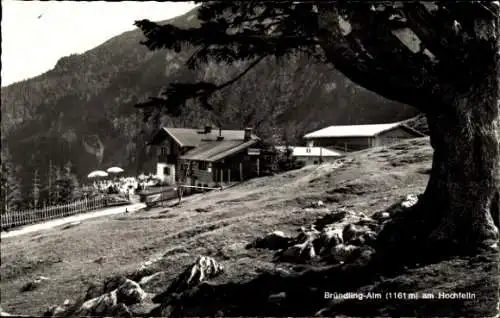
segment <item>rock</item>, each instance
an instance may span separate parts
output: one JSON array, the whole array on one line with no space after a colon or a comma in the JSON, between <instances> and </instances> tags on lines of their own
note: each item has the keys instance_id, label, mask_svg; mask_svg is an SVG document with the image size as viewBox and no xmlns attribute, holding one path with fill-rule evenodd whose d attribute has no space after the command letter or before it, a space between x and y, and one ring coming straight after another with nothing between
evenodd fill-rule
<instances>
[{"instance_id":1,"label":"rock","mask_svg":"<svg viewBox=\"0 0 500 318\"><path fill-rule=\"evenodd\" d=\"M50 307L44 312L43 317L63 317L67 309L61 306L55 305Z\"/></svg>"},{"instance_id":2,"label":"rock","mask_svg":"<svg viewBox=\"0 0 500 318\"><path fill-rule=\"evenodd\" d=\"M0 307L0 316L4 317L9 316L15 316L13 315L3 311L2 307Z\"/></svg>"},{"instance_id":3,"label":"rock","mask_svg":"<svg viewBox=\"0 0 500 318\"><path fill-rule=\"evenodd\" d=\"M117 302L123 303L127 305L134 304L138 303L142 301L146 298L146 293L142 289L138 283L128 279L117 289Z\"/></svg>"},{"instance_id":4,"label":"rock","mask_svg":"<svg viewBox=\"0 0 500 318\"><path fill-rule=\"evenodd\" d=\"M112 291L115 290L128 281L128 279L122 276L118 275L110 278L105 281L102 290L100 294L104 294Z\"/></svg>"},{"instance_id":5,"label":"rock","mask_svg":"<svg viewBox=\"0 0 500 318\"><path fill-rule=\"evenodd\" d=\"M85 301L98 297L103 294L101 286L100 288L96 283L91 283L89 287L88 287L85 295L84 300Z\"/></svg>"},{"instance_id":6,"label":"rock","mask_svg":"<svg viewBox=\"0 0 500 318\"><path fill-rule=\"evenodd\" d=\"M371 218L367 217L363 218L361 218L356 224L356 225L367 226L372 227L378 225L378 222L375 220Z\"/></svg>"},{"instance_id":7,"label":"rock","mask_svg":"<svg viewBox=\"0 0 500 318\"><path fill-rule=\"evenodd\" d=\"M325 206L324 202L320 200L317 200L319 201L313 203L312 206L312 207L316 208L320 208Z\"/></svg>"},{"instance_id":8,"label":"rock","mask_svg":"<svg viewBox=\"0 0 500 318\"><path fill-rule=\"evenodd\" d=\"M203 281L207 278L211 278L216 276L223 271L223 266L216 262L213 258L204 256L200 256L191 269L191 273L187 281L188 284L196 283L195 284L199 283Z\"/></svg>"},{"instance_id":9,"label":"rock","mask_svg":"<svg viewBox=\"0 0 500 318\"><path fill-rule=\"evenodd\" d=\"M195 286L208 279L215 277L219 275L223 272L223 266L213 259L213 258L205 256L200 256L195 263L184 270L180 275L176 277L164 293L164 294L168 295L174 293L178 293L182 292L187 289Z\"/></svg>"},{"instance_id":10,"label":"rock","mask_svg":"<svg viewBox=\"0 0 500 318\"><path fill-rule=\"evenodd\" d=\"M320 236L320 232L315 229L314 224L308 228L304 227L299 228L300 233L295 240L295 244L287 249L283 251L278 255L278 259L282 261L290 262L299 263L310 260L316 257L315 242Z\"/></svg>"},{"instance_id":11,"label":"rock","mask_svg":"<svg viewBox=\"0 0 500 318\"><path fill-rule=\"evenodd\" d=\"M335 263L343 263L351 261L355 252L359 249L359 247L352 245L341 244L332 248L329 256L324 258Z\"/></svg>"},{"instance_id":12,"label":"rock","mask_svg":"<svg viewBox=\"0 0 500 318\"><path fill-rule=\"evenodd\" d=\"M165 277L165 272L158 272L151 275L140 278L142 279L139 281L139 285L144 289L144 288L148 288L152 285L159 281L163 281Z\"/></svg>"},{"instance_id":13,"label":"rock","mask_svg":"<svg viewBox=\"0 0 500 318\"><path fill-rule=\"evenodd\" d=\"M361 237L365 233L371 231L371 230L368 226L364 226L353 224L349 224L347 225L346 225L343 231L343 242L347 244L355 241Z\"/></svg>"},{"instance_id":14,"label":"rock","mask_svg":"<svg viewBox=\"0 0 500 318\"><path fill-rule=\"evenodd\" d=\"M91 299L83 303L80 308L77 314L79 316L94 316L109 315L114 311L117 304L117 294L115 289L113 292L107 293L96 298Z\"/></svg>"},{"instance_id":15,"label":"rock","mask_svg":"<svg viewBox=\"0 0 500 318\"><path fill-rule=\"evenodd\" d=\"M112 317L128 318L132 318L133 316L130 311L128 307L124 304L122 303L118 303L113 309L112 315L114 316Z\"/></svg>"},{"instance_id":16,"label":"rock","mask_svg":"<svg viewBox=\"0 0 500 318\"><path fill-rule=\"evenodd\" d=\"M316 257L316 253L312 242L306 241L306 242L292 246L282 252L279 256L280 261L297 263L301 263L312 259Z\"/></svg>"},{"instance_id":17,"label":"rock","mask_svg":"<svg viewBox=\"0 0 500 318\"><path fill-rule=\"evenodd\" d=\"M271 302L278 302L286 298L287 295L286 292L281 292L279 293L270 295L268 298L268 301Z\"/></svg>"},{"instance_id":18,"label":"rock","mask_svg":"<svg viewBox=\"0 0 500 318\"><path fill-rule=\"evenodd\" d=\"M133 317L143 317L147 316L154 310L160 306L160 304L156 304L152 302L144 302L137 304L133 305L128 308Z\"/></svg>"},{"instance_id":19,"label":"rock","mask_svg":"<svg viewBox=\"0 0 500 318\"><path fill-rule=\"evenodd\" d=\"M21 288L21 292L26 292L34 290L40 286L43 282L49 280L49 278L42 276L40 276L27 283Z\"/></svg>"},{"instance_id":20,"label":"rock","mask_svg":"<svg viewBox=\"0 0 500 318\"><path fill-rule=\"evenodd\" d=\"M388 212L378 212L373 215L373 218L380 222L383 221L388 220L391 216L392 215Z\"/></svg>"},{"instance_id":21,"label":"rock","mask_svg":"<svg viewBox=\"0 0 500 318\"><path fill-rule=\"evenodd\" d=\"M284 234L282 231L275 231L268 234L264 238L259 238L249 245L248 244L247 248L264 248L272 250L277 250L287 248L290 244L293 238Z\"/></svg>"},{"instance_id":22,"label":"rock","mask_svg":"<svg viewBox=\"0 0 500 318\"><path fill-rule=\"evenodd\" d=\"M81 316L89 316L112 315L116 317L132 317L127 307L127 305L137 304L146 298L146 294L139 285L138 283L128 279L122 279L119 277L114 277L105 284L104 290L114 287L119 282L123 282L117 288L98 297L88 300L82 304L77 314Z\"/></svg>"},{"instance_id":23,"label":"rock","mask_svg":"<svg viewBox=\"0 0 500 318\"><path fill-rule=\"evenodd\" d=\"M413 194L410 194L405 198L401 204L402 207L405 208L409 208L415 205L418 201L418 196Z\"/></svg>"},{"instance_id":24,"label":"rock","mask_svg":"<svg viewBox=\"0 0 500 318\"><path fill-rule=\"evenodd\" d=\"M374 253L375 255L375 250L372 248L368 247L364 247L356 251L359 253L354 261L356 264L361 266L365 266L370 262L373 257Z\"/></svg>"},{"instance_id":25,"label":"rock","mask_svg":"<svg viewBox=\"0 0 500 318\"><path fill-rule=\"evenodd\" d=\"M319 254L322 255L333 247L343 243L343 229L338 227L332 226L326 226L321 233L317 241L317 249L319 250Z\"/></svg>"},{"instance_id":26,"label":"rock","mask_svg":"<svg viewBox=\"0 0 500 318\"><path fill-rule=\"evenodd\" d=\"M63 303L62 307L57 305L49 307L49 309L45 312L43 316L46 317L62 317L67 316L67 312L70 307L74 305L74 304L75 303L68 299L66 299Z\"/></svg>"},{"instance_id":27,"label":"rock","mask_svg":"<svg viewBox=\"0 0 500 318\"><path fill-rule=\"evenodd\" d=\"M330 224L337 223L343 220L347 217L348 213L347 211L341 211L329 214L328 214L319 219L314 223L315 227L319 230L321 230L326 226Z\"/></svg>"},{"instance_id":28,"label":"rock","mask_svg":"<svg viewBox=\"0 0 500 318\"><path fill-rule=\"evenodd\" d=\"M373 244L377 240L377 236L376 232L372 231L368 231L364 233L362 237L364 238L364 242L369 245Z\"/></svg>"}]
</instances>

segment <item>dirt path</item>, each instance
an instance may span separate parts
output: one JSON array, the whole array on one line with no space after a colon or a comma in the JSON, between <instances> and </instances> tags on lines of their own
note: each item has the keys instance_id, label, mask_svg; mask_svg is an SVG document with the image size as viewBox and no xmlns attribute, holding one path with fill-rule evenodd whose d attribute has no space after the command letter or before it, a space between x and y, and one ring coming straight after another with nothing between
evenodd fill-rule
<instances>
[{"instance_id":1,"label":"dirt path","mask_svg":"<svg viewBox=\"0 0 500 318\"><path fill-rule=\"evenodd\" d=\"M1 240L9 237L13 237L42 230L44 230L52 228L69 223L82 221L88 219L110 215L118 214L123 213L127 210L128 212L132 212L136 211L145 207L145 204L141 203L130 204L130 205L115 207L108 208L95 211L87 213L70 216L37 224L25 226L21 228L14 230L1 232Z\"/></svg>"}]
</instances>

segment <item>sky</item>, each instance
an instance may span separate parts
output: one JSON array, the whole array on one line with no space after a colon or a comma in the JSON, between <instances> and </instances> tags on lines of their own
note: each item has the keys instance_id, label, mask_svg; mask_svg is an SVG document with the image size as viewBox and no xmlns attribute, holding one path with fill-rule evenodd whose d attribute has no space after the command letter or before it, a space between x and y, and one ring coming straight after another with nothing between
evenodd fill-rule
<instances>
[{"instance_id":1,"label":"sky","mask_svg":"<svg viewBox=\"0 0 500 318\"><path fill-rule=\"evenodd\" d=\"M82 53L103 43L112 37L135 28L133 24L135 20L148 19L154 21L160 21L184 14L195 6L193 2L146 2L134 1L116 2L94 1L90 2L54 1L28 1L2 0L2 19L1 23L2 43L2 52L1 87L44 73L53 68L60 58L75 53Z\"/></svg>"}]
</instances>

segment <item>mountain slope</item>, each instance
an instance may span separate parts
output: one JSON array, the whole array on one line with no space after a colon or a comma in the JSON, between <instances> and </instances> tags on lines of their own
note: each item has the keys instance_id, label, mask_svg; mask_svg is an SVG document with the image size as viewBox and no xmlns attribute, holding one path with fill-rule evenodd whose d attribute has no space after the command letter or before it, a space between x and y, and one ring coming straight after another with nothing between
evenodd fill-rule
<instances>
[{"instance_id":1,"label":"mountain slope","mask_svg":"<svg viewBox=\"0 0 500 318\"><path fill-rule=\"evenodd\" d=\"M168 83L200 79L225 80L245 66L231 66L210 64L200 71L189 71L183 64L189 55L188 51L177 54L167 51L150 52L140 44L143 34L137 29L117 36L97 47L84 53L61 58L53 69L37 77L2 88L2 147L9 147L14 165L22 165L20 177L27 192L35 169L46 171L50 161L59 167L71 160L73 171L81 178L93 169L104 169L110 165L120 165L131 175L140 170L152 170L153 156L151 150L144 147L145 141L155 125L142 123L142 114L132 106L150 96L157 96ZM405 119L418 114L413 108L386 100L352 83L330 66L315 64L302 56L295 56L281 63L268 59L239 82L216 96L215 103L223 108L217 118L226 129L252 125L262 138L278 138L285 135L294 142L306 132L331 124L354 124L387 122ZM200 126L213 120L193 103L188 103L186 110L180 118L163 118L163 124L178 126ZM167 22L186 27L196 25L196 9Z\"/></svg>"}]
</instances>

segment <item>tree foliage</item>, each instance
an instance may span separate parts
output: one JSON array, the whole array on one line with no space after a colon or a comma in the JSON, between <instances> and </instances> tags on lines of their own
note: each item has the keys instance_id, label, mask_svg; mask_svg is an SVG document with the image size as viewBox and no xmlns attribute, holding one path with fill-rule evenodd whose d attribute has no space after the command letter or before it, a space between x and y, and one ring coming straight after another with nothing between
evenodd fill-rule
<instances>
[{"instance_id":1,"label":"tree foliage","mask_svg":"<svg viewBox=\"0 0 500 318\"><path fill-rule=\"evenodd\" d=\"M443 91L451 89L464 90L471 86L484 71L473 68L492 48L490 43L481 40L476 31L478 21L498 14L498 4L494 2L471 2L441 3L436 1L406 2L353 1L241 2L212 1L202 3L198 11L199 27L185 29L170 25L160 25L147 20L136 21L136 25L142 30L147 39L141 42L151 50L172 49L178 52L190 45L198 48L186 63L189 68L197 68L211 60L231 64L248 60L248 67L236 77L222 84L203 81L173 84L163 93L164 98L157 97L136 106L140 107L153 106L167 107L172 114L177 115L186 99L197 98L206 109L212 110L213 106L208 101L208 97L216 91L232 84L269 55L281 58L299 52L303 52L322 61L333 63L339 70L359 84L389 98L426 110L430 100L442 100ZM336 25L331 28L327 26L330 20ZM436 89L437 83L442 83L443 89ZM407 43L413 35L419 38Z\"/></svg>"},{"instance_id":2,"label":"tree foliage","mask_svg":"<svg viewBox=\"0 0 500 318\"><path fill-rule=\"evenodd\" d=\"M1 155L1 173L0 177L1 179L0 183L1 191L1 206L2 212L18 209L21 202L21 187L16 175L16 170L13 164L8 148L2 146Z\"/></svg>"},{"instance_id":3,"label":"tree foliage","mask_svg":"<svg viewBox=\"0 0 500 318\"><path fill-rule=\"evenodd\" d=\"M79 199L81 196L81 189L77 178L75 174L71 170L72 165L69 161L64 167L62 173L59 178L55 182L55 188L57 199L56 203L67 203Z\"/></svg>"}]
</instances>

